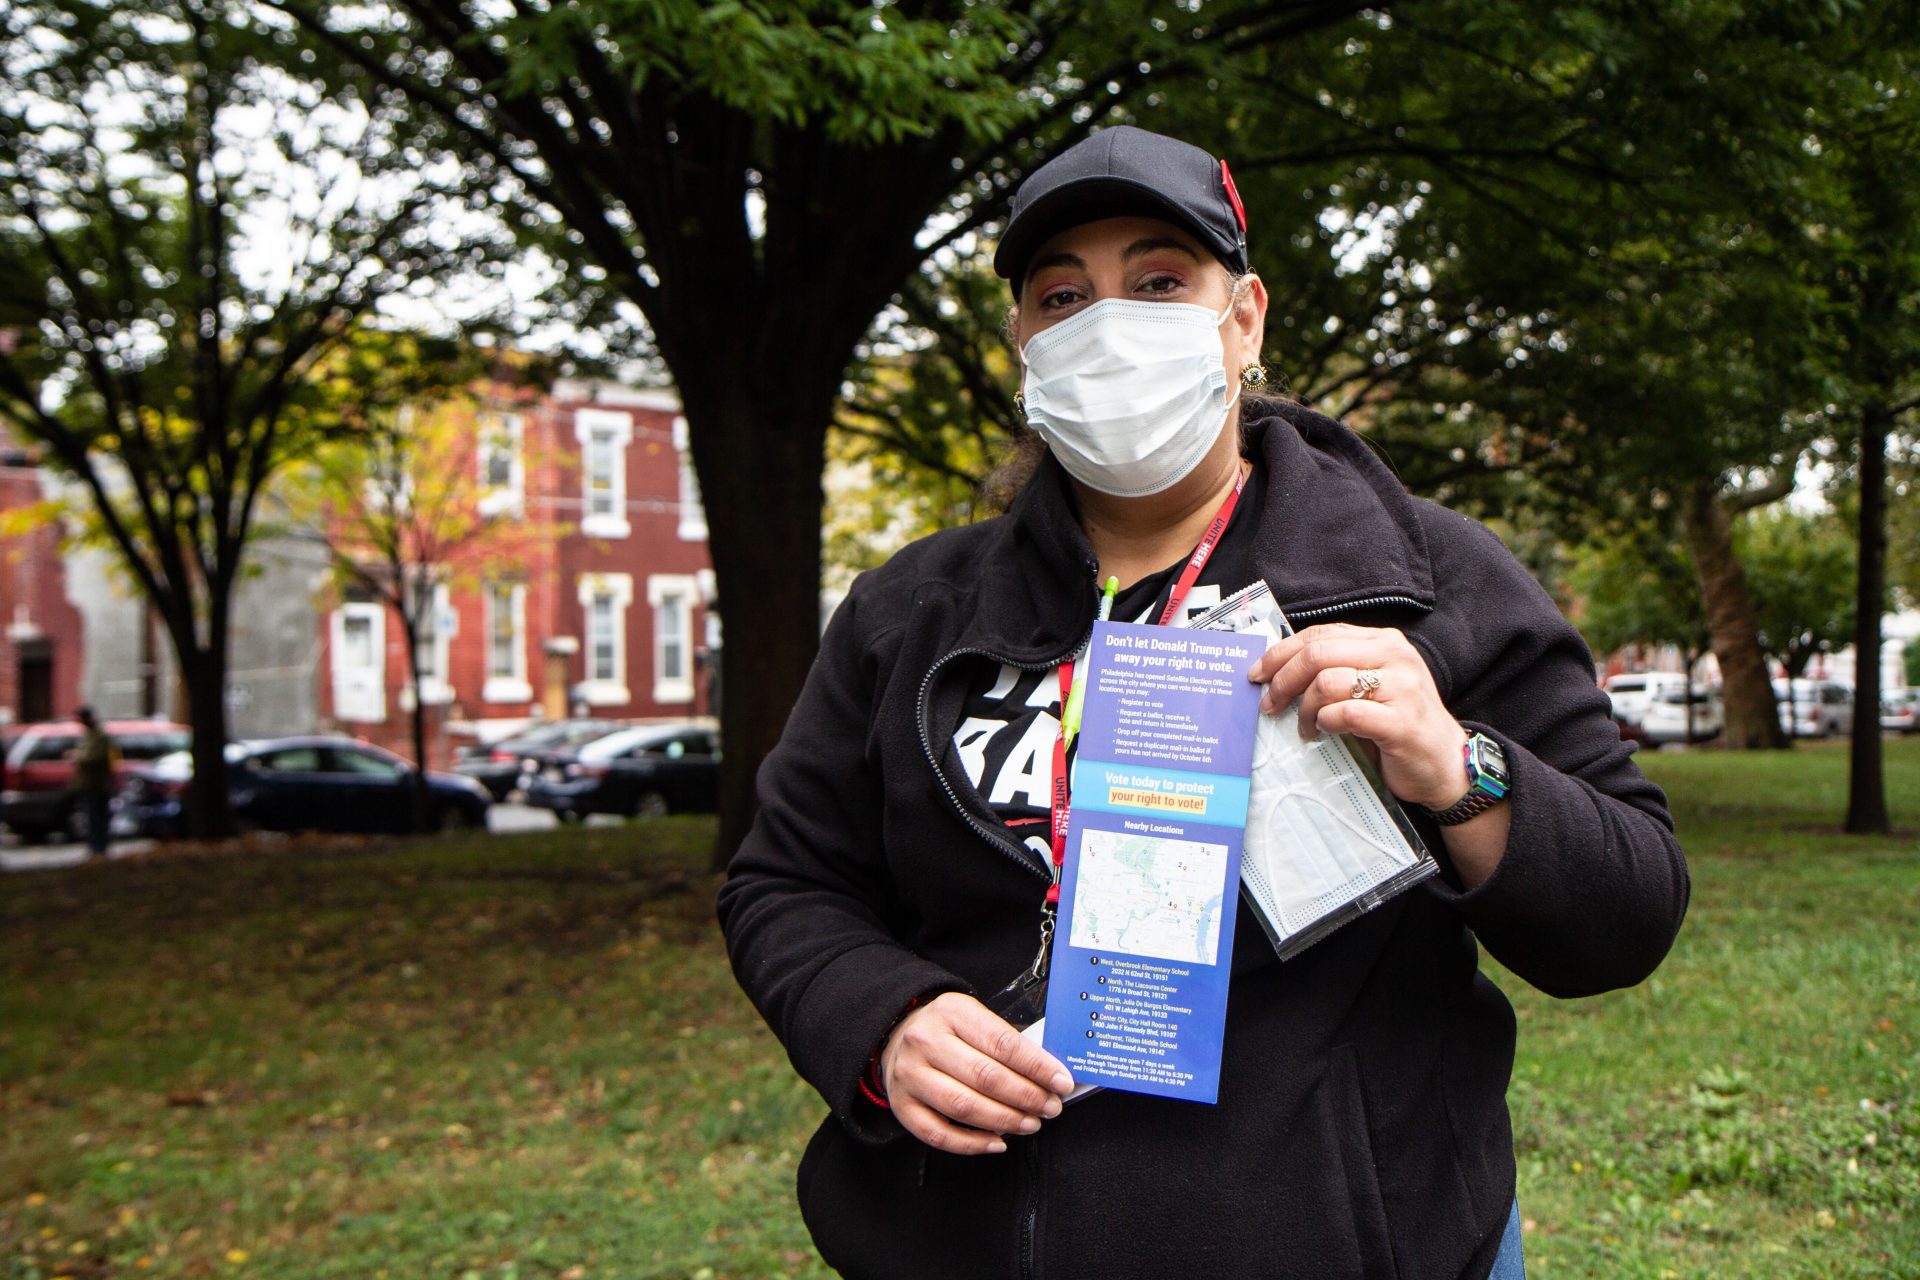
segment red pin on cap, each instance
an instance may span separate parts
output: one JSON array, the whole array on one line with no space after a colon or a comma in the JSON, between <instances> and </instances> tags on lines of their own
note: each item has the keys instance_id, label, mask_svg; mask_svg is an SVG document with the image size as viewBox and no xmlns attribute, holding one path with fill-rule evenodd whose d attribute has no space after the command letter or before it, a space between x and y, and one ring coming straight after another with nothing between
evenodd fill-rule
<instances>
[{"instance_id":1,"label":"red pin on cap","mask_svg":"<svg viewBox=\"0 0 1920 1280\"><path fill-rule=\"evenodd\" d=\"M1230 173L1227 161L1220 160L1221 178L1226 193L1230 201L1242 233L1247 232L1247 219L1241 199Z\"/></svg>"}]
</instances>

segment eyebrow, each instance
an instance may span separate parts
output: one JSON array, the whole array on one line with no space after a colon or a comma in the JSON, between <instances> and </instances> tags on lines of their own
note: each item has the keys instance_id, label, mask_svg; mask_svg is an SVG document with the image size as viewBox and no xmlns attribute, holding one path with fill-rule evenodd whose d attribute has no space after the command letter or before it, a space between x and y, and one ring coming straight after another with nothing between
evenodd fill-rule
<instances>
[{"instance_id":1,"label":"eyebrow","mask_svg":"<svg viewBox=\"0 0 1920 1280\"><path fill-rule=\"evenodd\" d=\"M1130 261L1138 257L1157 250L1166 249L1176 250L1197 261L1199 257L1190 244L1180 239L1169 237L1142 238L1132 243L1123 253L1123 260Z\"/></svg>"},{"instance_id":2,"label":"eyebrow","mask_svg":"<svg viewBox=\"0 0 1920 1280\"><path fill-rule=\"evenodd\" d=\"M1136 240L1123 251L1123 261L1130 261L1157 250L1168 249L1180 252L1198 262L1201 256L1187 242L1171 237L1149 237ZM1055 252L1035 261L1027 268L1029 277L1049 267L1063 266L1084 271L1088 269L1085 260L1073 253Z\"/></svg>"}]
</instances>

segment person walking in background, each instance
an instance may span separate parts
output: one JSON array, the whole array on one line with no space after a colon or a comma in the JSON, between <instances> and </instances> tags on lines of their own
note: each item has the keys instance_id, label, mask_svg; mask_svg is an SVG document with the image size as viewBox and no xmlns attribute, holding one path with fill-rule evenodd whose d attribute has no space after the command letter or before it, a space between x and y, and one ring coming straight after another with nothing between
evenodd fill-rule
<instances>
[{"instance_id":1,"label":"person walking in background","mask_svg":"<svg viewBox=\"0 0 1920 1280\"><path fill-rule=\"evenodd\" d=\"M113 745L90 707L82 706L75 715L82 728L82 736L75 752L73 782L76 798L85 819L87 845L90 856L105 856L110 839L109 804L113 787Z\"/></svg>"}]
</instances>

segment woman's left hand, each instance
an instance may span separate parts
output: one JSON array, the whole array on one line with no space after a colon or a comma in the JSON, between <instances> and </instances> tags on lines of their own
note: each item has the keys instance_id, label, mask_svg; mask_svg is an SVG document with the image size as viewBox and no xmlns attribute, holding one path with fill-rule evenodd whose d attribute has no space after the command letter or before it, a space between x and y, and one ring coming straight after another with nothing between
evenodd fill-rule
<instances>
[{"instance_id":1,"label":"woman's left hand","mask_svg":"<svg viewBox=\"0 0 1920 1280\"><path fill-rule=\"evenodd\" d=\"M1382 778L1396 799L1435 810L1445 810L1465 796L1470 786L1462 753L1468 734L1443 704L1425 661L1400 630L1337 623L1311 626L1269 648L1248 672L1250 680L1268 685L1260 702L1263 713L1278 712L1298 697L1301 735L1309 738L1319 731L1353 734L1376 745Z\"/></svg>"}]
</instances>

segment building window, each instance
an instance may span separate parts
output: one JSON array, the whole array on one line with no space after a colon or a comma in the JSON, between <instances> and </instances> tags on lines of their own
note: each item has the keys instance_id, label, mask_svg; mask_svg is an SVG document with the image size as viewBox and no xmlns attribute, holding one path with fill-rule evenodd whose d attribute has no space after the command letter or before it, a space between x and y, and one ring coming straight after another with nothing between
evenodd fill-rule
<instances>
[{"instance_id":1,"label":"building window","mask_svg":"<svg viewBox=\"0 0 1920 1280\"><path fill-rule=\"evenodd\" d=\"M677 415L672 424L673 443L677 454L679 474L678 535L683 541L707 541L708 532L703 502L689 447L687 418Z\"/></svg>"},{"instance_id":2,"label":"building window","mask_svg":"<svg viewBox=\"0 0 1920 1280\"><path fill-rule=\"evenodd\" d=\"M584 674L580 697L590 706L622 705L631 701L627 680L625 612L632 603L632 577L626 574L599 573L581 575L578 596L584 612Z\"/></svg>"},{"instance_id":3,"label":"building window","mask_svg":"<svg viewBox=\"0 0 1920 1280\"><path fill-rule=\"evenodd\" d=\"M619 673L619 644L616 632L618 620L614 598L610 593L602 591L594 594L589 604L588 627L589 680L605 682L617 680Z\"/></svg>"},{"instance_id":4,"label":"building window","mask_svg":"<svg viewBox=\"0 0 1920 1280\"><path fill-rule=\"evenodd\" d=\"M488 517L520 507L524 495L523 420L519 414L485 413L478 420L478 458L482 491L479 501L480 514Z\"/></svg>"},{"instance_id":5,"label":"building window","mask_svg":"<svg viewBox=\"0 0 1920 1280\"><path fill-rule=\"evenodd\" d=\"M532 693L527 672L525 637L525 585L497 582L488 585L485 591L487 642L487 676L482 694L483 701L494 703L516 703L532 701Z\"/></svg>"},{"instance_id":6,"label":"building window","mask_svg":"<svg viewBox=\"0 0 1920 1280\"><path fill-rule=\"evenodd\" d=\"M698 597L696 579L690 575L654 575L647 580L648 601L653 611L654 701L661 703L691 703L694 698L693 660L693 610Z\"/></svg>"},{"instance_id":7,"label":"building window","mask_svg":"<svg viewBox=\"0 0 1920 1280\"><path fill-rule=\"evenodd\" d=\"M616 487L616 447L614 432L607 428L596 428L589 433L585 454L586 488L586 514L590 517L610 517L618 513L618 501Z\"/></svg>"},{"instance_id":8,"label":"building window","mask_svg":"<svg viewBox=\"0 0 1920 1280\"><path fill-rule=\"evenodd\" d=\"M422 580L414 586L413 603L421 702L427 705L441 705L451 701L452 691L448 679L451 640L457 632L457 616L452 612L447 586Z\"/></svg>"},{"instance_id":9,"label":"building window","mask_svg":"<svg viewBox=\"0 0 1920 1280\"><path fill-rule=\"evenodd\" d=\"M363 614L350 614L342 618L342 664L354 668L367 668L375 665L376 653L373 638L375 620Z\"/></svg>"},{"instance_id":10,"label":"building window","mask_svg":"<svg viewBox=\"0 0 1920 1280\"><path fill-rule=\"evenodd\" d=\"M579 409L575 415L575 434L580 447L583 517L580 531L590 537L623 538L631 533L627 515L626 453L633 435L632 418L624 413L598 409Z\"/></svg>"}]
</instances>

